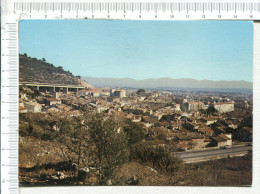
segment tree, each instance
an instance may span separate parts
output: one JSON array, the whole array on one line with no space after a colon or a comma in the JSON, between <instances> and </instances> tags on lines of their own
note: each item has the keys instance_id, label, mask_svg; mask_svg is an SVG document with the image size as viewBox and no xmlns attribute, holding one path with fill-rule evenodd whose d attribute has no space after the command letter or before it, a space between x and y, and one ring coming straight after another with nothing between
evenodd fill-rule
<instances>
[{"instance_id":1,"label":"tree","mask_svg":"<svg viewBox=\"0 0 260 194\"><path fill-rule=\"evenodd\" d=\"M124 132L120 132L118 123L116 123L112 117L106 117L102 114L92 114L88 122L90 142L92 146L91 149L91 155L94 160L99 172L99 182L101 185L106 184L107 181L112 178L115 169L122 164L127 160L129 156L129 152L127 148L127 140Z\"/></svg>"},{"instance_id":2,"label":"tree","mask_svg":"<svg viewBox=\"0 0 260 194\"><path fill-rule=\"evenodd\" d=\"M203 109L199 109L199 112L202 114L206 114L207 112Z\"/></svg>"},{"instance_id":3,"label":"tree","mask_svg":"<svg viewBox=\"0 0 260 194\"><path fill-rule=\"evenodd\" d=\"M214 107L210 106L207 110L208 111L206 111L208 115L211 115L217 112L217 111Z\"/></svg>"},{"instance_id":4,"label":"tree","mask_svg":"<svg viewBox=\"0 0 260 194\"><path fill-rule=\"evenodd\" d=\"M88 135L87 126L82 122L83 118L81 117L66 117L66 116L62 118L57 118L58 122L53 124L54 127L55 125L56 131L56 141L62 153L65 160L77 164L78 168L83 168L88 166L89 159L88 152L88 148L89 144L88 139Z\"/></svg>"},{"instance_id":5,"label":"tree","mask_svg":"<svg viewBox=\"0 0 260 194\"><path fill-rule=\"evenodd\" d=\"M40 94L40 93L37 89L33 89L33 93L31 95L32 98L35 98L39 96Z\"/></svg>"},{"instance_id":6,"label":"tree","mask_svg":"<svg viewBox=\"0 0 260 194\"><path fill-rule=\"evenodd\" d=\"M58 71L64 71L63 67L62 66L58 66Z\"/></svg>"},{"instance_id":7,"label":"tree","mask_svg":"<svg viewBox=\"0 0 260 194\"><path fill-rule=\"evenodd\" d=\"M124 132L119 132L119 126L112 117L108 117L103 114L99 113L88 113L84 115L79 117L64 117L55 125L57 133L56 136L57 143L66 161L77 164L79 171L81 167L82 168L86 168L90 166L96 167L98 171L98 177L100 185L106 184L107 181L112 178L115 169L122 164L127 160L129 156L129 152L127 146L127 140ZM78 177L80 174L78 170Z\"/></svg>"},{"instance_id":8,"label":"tree","mask_svg":"<svg viewBox=\"0 0 260 194\"><path fill-rule=\"evenodd\" d=\"M125 126L124 125L124 130L126 134L128 140L128 144L130 145L137 142L141 141L144 137L144 130L142 126L137 124L138 123L131 122L130 123Z\"/></svg>"},{"instance_id":9,"label":"tree","mask_svg":"<svg viewBox=\"0 0 260 194\"><path fill-rule=\"evenodd\" d=\"M188 112L188 108L185 104L181 104L181 107L180 107L183 112Z\"/></svg>"},{"instance_id":10,"label":"tree","mask_svg":"<svg viewBox=\"0 0 260 194\"><path fill-rule=\"evenodd\" d=\"M136 93L139 95L144 95L145 94L145 90L143 89L138 89L138 91Z\"/></svg>"},{"instance_id":11,"label":"tree","mask_svg":"<svg viewBox=\"0 0 260 194\"><path fill-rule=\"evenodd\" d=\"M46 59L44 58L41 59L43 60L41 61L46 62Z\"/></svg>"}]
</instances>

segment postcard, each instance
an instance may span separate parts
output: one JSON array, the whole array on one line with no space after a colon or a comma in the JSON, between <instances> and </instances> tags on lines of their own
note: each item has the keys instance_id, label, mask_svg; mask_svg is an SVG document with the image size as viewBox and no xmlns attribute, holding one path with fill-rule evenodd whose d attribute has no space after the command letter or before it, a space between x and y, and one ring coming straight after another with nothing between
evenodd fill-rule
<instances>
[{"instance_id":1,"label":"postcard","mask_svg":"<svg viewBox=\"0 0 260 194\"><path fill-rule=\"evenodd\" d=\"M253 92L253 23L249 21L154 21L88 20L21 20L19 24L19 181L21 186L71 186L75 185L94 186L216 186L248 187L252 185Z\"/></svg>"}]
</instances>

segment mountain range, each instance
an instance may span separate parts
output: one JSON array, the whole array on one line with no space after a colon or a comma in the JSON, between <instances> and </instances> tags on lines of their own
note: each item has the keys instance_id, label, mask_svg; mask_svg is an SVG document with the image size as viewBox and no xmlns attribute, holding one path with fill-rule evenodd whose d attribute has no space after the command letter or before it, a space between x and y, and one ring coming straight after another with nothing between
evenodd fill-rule
<instances>
[{"instance_id":1,"label":"mountain range","mask_svg":"<svg viewBox=\"0 0 260 194\"><path fill-rule=\"evenodd\" d=\"M194 88L209 89L247 89L252 90L253 86L253 84L254 83L241 80L242 81L223 81L203 80L199 80L187 78L180 79L164 78L153 78L141 80L137 80L129 78L101 78L82 76L82 79L86 81L92 85L96 87L107 87L114 88L118 87L127 88L135 88L158 89L170 89L168 90L182 88L190 89Z\"/></svg>"}]
</instances>

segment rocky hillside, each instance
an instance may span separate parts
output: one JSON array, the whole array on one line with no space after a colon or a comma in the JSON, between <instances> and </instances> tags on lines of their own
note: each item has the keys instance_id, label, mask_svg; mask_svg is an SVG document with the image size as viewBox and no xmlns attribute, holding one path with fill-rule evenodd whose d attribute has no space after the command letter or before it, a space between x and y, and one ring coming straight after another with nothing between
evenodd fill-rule
<instances>
[{"instance_id":1,"label":"rocky hillside","mask_svg":"<svg viewBox=\"0 0 260 194\"><path fill-rule=\"evenodd\" d=\"M36 82L45 83L60 84L77 85L81 84L79 82L80 77L78 76L74 76L71 72L67 71L64 70L61 66L57 67L56 67L52 64L46 62L44 58L42 60L34 58L29 57L25 54L19 56L19 81L22 82Z\"/></svg>"}]
</instances>

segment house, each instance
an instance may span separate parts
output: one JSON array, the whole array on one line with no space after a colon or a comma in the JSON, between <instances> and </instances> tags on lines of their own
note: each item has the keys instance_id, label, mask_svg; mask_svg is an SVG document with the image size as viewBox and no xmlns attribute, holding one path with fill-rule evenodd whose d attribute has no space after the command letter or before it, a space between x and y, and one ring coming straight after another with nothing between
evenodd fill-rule
<instances>
[{"instance_id":1,"label":"house","mask_svg":"<svg viewBox=\"0 0 260 194\"><path fill-rule=\"evenodd\" d=\"M96 112L101 113L101 112L106 110L107 108L103 106L98 105L94 103L89 103L90 106L94 108Z\"/></svg>"},{"instance_id":2,"label":"house","mask_svg":"<svg viewBox=\"0 0 260 194\"><path fill-rule=\"evenodd\" d=\"M193 131L197 131L199 127L199 125L195 123L189 122L187 122L182 125L189 130Z\"/></svg>"},{"instance_id":3,"label":"house","mask_svg":"<svg viewBox=\"0 0 260 194\"><path fill-rule=\"evenodd\" d=\"M236 129L239 125L239 123L234 121L235 120L230 119L226 119L228 120L225 120L225 122L228 126L229 127L233 129Z\"/></svg>"},{"instance_id":4,"label":"house","mask_svg":"<svg viewBox=\"0 0 260 194\"><path fill-rule=\"evenodd\" d=\"M27 113L28 112L26 108L23 106L19 106L19 113Z\"/></svg>"},{"instance_id":5,"label":"house","mask_svg":"<svg viewBox=\"0 0 260 194\"><path fill-rule=\"evenodd\" d=\"M180 106L181 108L180 104L174 104L174 110L177 111L181 111L181 109Z\"/></svg>"},{"instance_id":6,"label":"house","mask_svg":"<svg viewBox=\"0 0 260 194\"><path fill-rule=\"evenodd\" d=\"M19 113L27 113L27 110L24 106L24 104L22 100L19 100Z\"/></svg>"},{"instance_id":7,"label":"house","mask_svg":"<svg viewBox=\"0 0 260 194\"><path fill-rule=\"evenodd\" d=\"M157 122L153 125L156 127L167 127L171 128L171 123L166 121L162 122Z\"/></svg>"},{"instance_id":8,"label":"house","mask_svg":"<svg viewBox=\"0 0 260 194\"><path fill-rule=\"evenodd\" d=\"M222 135L218 135L217 137L211 137L213 140L213 144L218 147L231 146L232 144L232 138L231 134L220 134Z\"/></svg>"},{"instance_id":9,"label":"house","mask_svg":"<svg viewBox=\"0 0 260 194\"><path fill-rule=\"evenodd\" d=\"M171 128L175 130L178 129L179 129L180 124L179 123L175 121L171 121Z\"/></svg>"},{"instance_id":10,"label":"house","mask_svg":"<svg viewBox=\"0 0 260 194\"><path fill-rule=\"evenodd\" d=\"M192 140L191 145L192 145L191 149L198 149L205 148L207 144L206 142L205 144L205 138L192 138Z\"/></svg>"},{"instance_id":11,"label":"house","mask_svg":"<svg viewBox=\"0 0 260 194\"><path fill-rule=\"evenodd\" d=\"M20 93L20 99L27 100L28 100L28 99L25 93Z\"/></svg>"},{"instance_id":12,"label":"house","mask_svg":"<svg viewBox=\"0 0 260 194\"><path fill-rule=\"evenodd\" d=\"M183 134L179 134L178 136L177 134L177 145L179 149L184 150L188 150L192 149L192 138L188 136Z\"/></svg>"},{"instance_id":13,"label":"house","mask_svg":"<svg viewBox=\"0 0 260 194\"><path fill-rule=\"evenodd\" d=\"M54 92L53 95L54 100L55 99L59 99L60 95L60 93L58 92Z\"/></svg>"},{"instance_id":14,"label":"house","mask_svg":"<svg viewBox=\"0 0 260 194\"><path fill-rule=\"evenodd\" d=\"M200 127L199 129L198 127L198 132L202 134L207 134L205 135L212 136L214 133L214 131L208 127Z\"/></svg>"},{"instance_id":15,"label":"house","mask_svg":"<svg viewBox=\"0 0 260 194\"><path fill-rule=\"evenodd\" d=\"M221 147L227 146L226 145L226 140L218 136L216 137L211 137L213 140L214 146Z\"/></svg>"},{"instance_id":16,"label":"house","mask_svg":"<svg viewBox=\"0 0 260 194\"><path fill-rule=\"evenodd\" d=\"M222 134L218 136L226 140L226 145L228 146L232 146L232 134Z\"/></svg>"},{"instance_id":17,"label":"house","mask_svg":"<svg viewBox=\"0 0 260 194\"><path fill-rule=\"evenodd\" d=\"M211 125L217 122L217 118L215 117L205 117L200 119L202 120L201 121L205 123L207 125Z\"/></svg>"},{"instance_id":18,"label":"house","mask_svg":"<svg viewBox=\"0 0 260 194\"><path fill-rule=\"evenodd\" d=\"M155 125L153 124L157 122L158 121L148 116L144 116L142 120L142 121L146 127L150 127Z\"/></svg>"},{"instance_id":19,"label":"house","mask_svg":"<svg viewBox=\"0 0 260 194\"><path fill-rule=\"evenodd\" d=\"M57 105L62 103L60 99L48 98L46 100L46 105L48 106Z\"/></svg>"},{"instance_id":20,"label":"house","mask_svg":"<svg viewBox=\"0 0 260 194\"><path fill-rule=\"evenodd\" d=\"M41 112L42 108L42 105L36 102L25 102L24 104L24 108L28 109L27 110L27 111L37 113L37 112Z\"/></svg>"},{"instance_id":21,"label":"house","mask_svg":"<svg viewBox=\"0 0 260 194\"><path fill-rule=\"evenodd\" d=\"M142 118L142 116L138 115L134 115L136 116L133 116L132 122L141 122Z\"/></svg>"}]
</instances>

